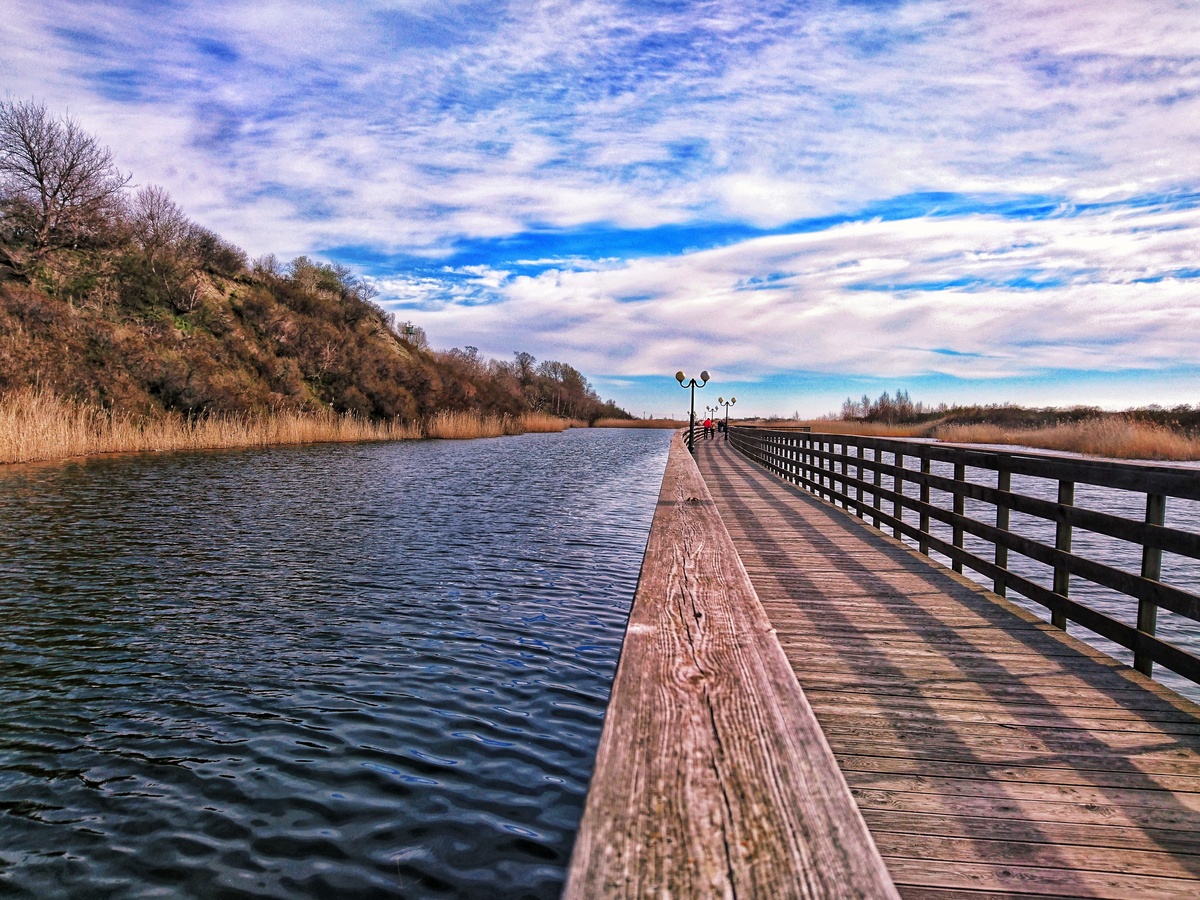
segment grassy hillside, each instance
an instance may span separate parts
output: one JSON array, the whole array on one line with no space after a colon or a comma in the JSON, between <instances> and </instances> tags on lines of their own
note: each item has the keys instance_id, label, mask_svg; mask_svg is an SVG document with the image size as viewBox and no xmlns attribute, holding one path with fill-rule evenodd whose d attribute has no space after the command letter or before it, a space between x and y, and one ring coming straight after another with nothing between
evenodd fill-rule
<instances>
[{"instance_id":1,"label":"grassy hillside","mask_svg":"<svg viewBox=\"0 0 1200 900\"><path fill-rule=\"evenodd\" d=\"M127 191L129 177L116 170L111 154L70 119L56 116L33 102L0 101L0 401L27 389L123 417L200 419L216 415L345 414L372 420L426 421L439 411L514 418L537 412L588 421L627 414L610 403L602 403L582 374L569 365L517 353L510 362L483 359L473 347L439 352L428 348L421 328L397 327L394 317L373 303L374 289L344 267L301 257L284 266L270 255L250 263L242 251L188 218L163 189L153 186Z\"/></svg>"}]
</instances>

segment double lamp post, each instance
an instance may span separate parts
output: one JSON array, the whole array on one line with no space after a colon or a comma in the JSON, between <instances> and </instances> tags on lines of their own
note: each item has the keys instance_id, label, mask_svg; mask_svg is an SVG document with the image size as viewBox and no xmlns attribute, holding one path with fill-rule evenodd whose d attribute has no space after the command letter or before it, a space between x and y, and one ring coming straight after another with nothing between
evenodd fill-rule
<instances>
[{"instance_id":1,"label":"double lamp post","mask_svg":"<svg viewBox=\"0 0 1200 900\"><path fill-rule=\"evenodd\" d=\"M703 388L709 379L709 373L705 370L700 373L700 382L698 383L695 378L688 379L683 371L678 371L675 376L681 387L691 388L691 400L687 441L689 452L694 453L695 407L695 391L697 387Z\"/></svg>"},{"instance_id":2,"label":"double lamp post","mask_svg":"<svg viewBox=\"0 0 1200 900\"><path fill-rule=\"evenodd\" d=\"M691 390L691 397L687 443L689 451L694 454L695 408L695 391L697 387L702 388L706 385L710 377L707 371L701 371L699 383L695 378L688 378L683 371L678 371L675 376L681 387ZM736 397L732 397L727 401L723 397L719 397L715 406L705 408L712 413L717 413L722 405L725 409L725 440L728 441L729 413L729 406L736 404Z\"/></svg>"}]
</instances>

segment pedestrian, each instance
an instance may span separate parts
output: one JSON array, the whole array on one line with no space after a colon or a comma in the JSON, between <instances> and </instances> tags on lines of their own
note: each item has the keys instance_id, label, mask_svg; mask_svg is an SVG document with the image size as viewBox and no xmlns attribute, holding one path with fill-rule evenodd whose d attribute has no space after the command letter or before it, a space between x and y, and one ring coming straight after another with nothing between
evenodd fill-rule
<instances>
[{"instance_id":1,"label":"pedestrian","mask_svg":"<svg viewBox=\"0 0 1200 900\"><path fill-rule=\"evenodd\" d=\"M710 416L704 420L703 426L705 439L712 439L713 435L713 421Z\"/></svg>"}]
</instances>

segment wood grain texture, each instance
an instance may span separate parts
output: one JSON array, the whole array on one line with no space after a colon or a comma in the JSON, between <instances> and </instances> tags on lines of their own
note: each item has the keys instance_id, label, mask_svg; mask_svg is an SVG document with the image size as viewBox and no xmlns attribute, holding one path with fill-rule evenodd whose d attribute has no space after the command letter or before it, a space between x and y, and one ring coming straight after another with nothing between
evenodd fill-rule
<instances>
[{"instance_id":1,"label":"wood grain texture","mask_svg":"<svg viewBox=\"0 0 1200 900\"><path fill-rule=\"evenodd\" d=\"M698 463L733 542L902 896L907 897L1200 897L1200 707L822 500L789 485L734 453L726 444L698 444Z\"/></svg>"},{"instance_id":2,"label":"wood grain texture","mask_svg":"<svg viewBox=\"0 0 1200 900\"><path fill-rule=\"evenodd\" d=\"M690 455L677 436L673 441L614 684L587 801L563 897L581 900L603 897L708 897L837 898L898 896L822 734Z\"/></svg>"}]
</instances>

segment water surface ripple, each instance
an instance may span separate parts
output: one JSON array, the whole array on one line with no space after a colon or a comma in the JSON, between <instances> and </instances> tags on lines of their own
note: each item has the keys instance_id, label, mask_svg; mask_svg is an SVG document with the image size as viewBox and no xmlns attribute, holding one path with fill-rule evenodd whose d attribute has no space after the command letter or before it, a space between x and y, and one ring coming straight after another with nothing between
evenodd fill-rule
<instances>
[{"instance_id":1,"label":"water surface ripple","mask_svg":"<svg viewBox=\"0 0 1200 900\"><path fill-rule=\"evenodd\" d=\"M605 705L667 452L667 432L581 430L487 441L378 444L110 458L0 471L0 893L18 896L163 897L557 897L590 775Z\"/></svg>"}]
</instances>

